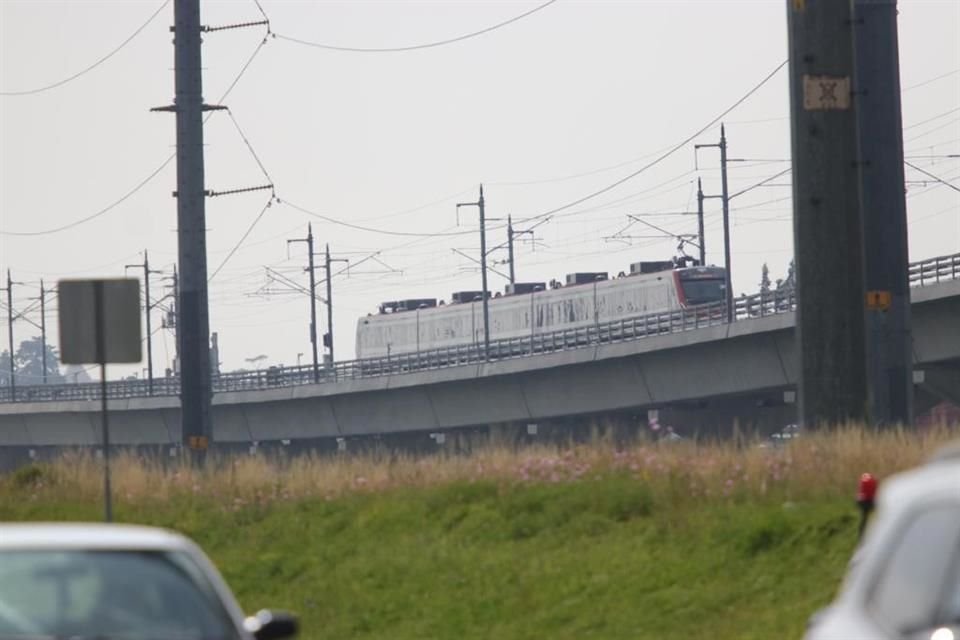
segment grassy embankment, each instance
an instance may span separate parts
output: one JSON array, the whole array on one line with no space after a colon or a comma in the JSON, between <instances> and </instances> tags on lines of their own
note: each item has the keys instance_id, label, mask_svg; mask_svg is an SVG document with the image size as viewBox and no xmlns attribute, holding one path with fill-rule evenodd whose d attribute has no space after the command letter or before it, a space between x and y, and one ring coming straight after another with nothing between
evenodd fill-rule
<instances>
[{"instance_id":1,"label":"grassy embankment","mask_svg":"<svg viewBox=\"0 0 960 640\"><path fill-rule=\"evenodd\" d=\"M185 468L164 471L134 459L120 459L114 470L117 520L165 526L185 532L208 550L247 609L269 606L292 609L302 616L305 638L754 638L799 637L810 614L831 599L855 541L857 517L851 498L859 473L867 469L882 477L918 463L951 435L942 430L921 436L890 433L872 436L853 429L805 439L779 451L734 445L638 445L619 452L603 441L567 450L490 448L468 457L301 459L278 464L259 458L235 459L204 475ZM99 470L94 460L75 458L0 479L0 520L96 520L101 514Z\"/></svg>"}]
</instances>

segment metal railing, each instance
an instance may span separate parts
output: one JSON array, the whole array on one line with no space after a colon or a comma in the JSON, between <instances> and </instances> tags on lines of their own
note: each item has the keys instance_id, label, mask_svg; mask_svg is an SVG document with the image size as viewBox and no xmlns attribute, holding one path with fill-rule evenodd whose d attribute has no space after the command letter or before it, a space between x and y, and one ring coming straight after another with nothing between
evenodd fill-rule
<instances>
[{"instance_id":1,"label":"metal railing","mask_svg":"<svg viewBox=\"0 0 960 640\"><path fill-rule=\"evenodd\" d=\"M942 281L960 279L960 253L946 256L937 257L922 261L911 263L908 269L910 286L921 286L938 283Z\"/></svg>"},{"instance_id":2,"label":"metal railing","mask_svg":"<svg viewBox=\"0 0 960 640\"><path fill-rule=\"evenodd\" d=\"M480 344L457 345L411 353L338 362L319 369L319 383L326 383L408 373L546 354L594 345L622 342L726 324L726 303L720 302L675 311L650 314L587 326L490 341L490 352L486 357ZM212 379L213 393L261 390L314 384L314 373L311 365L295 367L279 367L262 370L215 374ZM100 399L100 383L17 386L15 398L11 398L10 388L0 388L0 403L19 402L88 401ZM734 302L734 317L737 321L790 312L795 308L794 291L790 289L764 292L738 298ZM910 286L924 286L960 278L960 253L911 263L909 267ZM111 399L178 396L179 378L154 378L152 394L146 380L113 381L108 384L107 395Z\"/></svg>"}]
</instances>

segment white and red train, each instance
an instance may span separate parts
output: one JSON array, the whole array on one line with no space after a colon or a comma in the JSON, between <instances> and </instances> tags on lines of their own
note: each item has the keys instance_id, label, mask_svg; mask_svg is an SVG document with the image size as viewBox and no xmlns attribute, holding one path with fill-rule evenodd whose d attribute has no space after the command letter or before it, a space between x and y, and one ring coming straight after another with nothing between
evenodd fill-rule
<instances>
[{"instance_id":1,"label":"white and red train","mask_svg":"<svg viewBox=\"0 0 960 640\"><path fill-rule=\"evenodd\" d=\"M489 299L490 339L524 338L565 329L584 328L599 324L723 301L725 289L725 270L717 267L695 266L672 262L642 262L631 265L631 272L609 280L606 273L577 273L568 275L566 284L522 283L507 286L506 293ZM450 303L429 299L413 299L382 303L378 313L358 319L355 356L359 359L386 357L467 345L481 346L484 340L483 327L482 296L479 291L455 292Z\"/></svg>"}]
</instances>

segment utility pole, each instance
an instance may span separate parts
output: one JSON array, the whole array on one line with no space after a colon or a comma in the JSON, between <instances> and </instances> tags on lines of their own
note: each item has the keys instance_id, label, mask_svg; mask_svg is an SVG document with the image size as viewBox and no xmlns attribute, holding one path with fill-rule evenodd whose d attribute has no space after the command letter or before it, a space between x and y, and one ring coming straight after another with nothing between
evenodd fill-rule
<instances>
[{"instance_id":1,"label":"utility pole","mask_svg":"<svg viewBox=\"0 0 960 640\"><path fill-rule=\"evenodd\" d=\"M6 288L8 313L8 333L9 355L9 384L11 400L16 402L15 365L14 338L13 333L14 311L12 299L12 289L13 283L11 277L10 268L7 271L7 284Z\"/></svg>"},{"instance_id":2,"label":"utility pole","mask_svg":"<svg viewBox=\"0 0 960 640\"><path fill-rule=\"evenodd\" d=\"M174 265L172 276L169 278L172 282L172 301L170 313L162 319L162 327L166 329L172 329L174 333L174 373L179 376L180 368L178 329L179 322L178 309L177 305L179 298L178 276L176 265Z\"/></svg>"},{"instance_id":3,"label":"utility pole","mask_svg":"<svg viewBox=\"0 0 960 640\"><path fill-rule=\"evenodd\" d=\"M316 289L315 274L314 251L314 237L312 233L312 225L308 223L308 233L306 238L298 239L291 239L287 240L288 245L292 243L303 242L307 243L308 253L308 266L306 270L309 272L310 317L311 316L309 331L312 351L313 373L313 377L314 383L319 383L319 370L317 336L316 305Z\"/></svg>"},{"instance_id":4,"label":"utility pole","mask_svg":"<svg viewBox=\"0 0 960 640\"><path fill-rule=\"evenodd\" d=\"M44 286L44 282L41 278L40 283L40 297L39 297L41 317L41 332L42 354L41 358L42 372L42 384L46 385L48 381L47 374L47 352L46 323L45 298L46 292Z\"/></svg>"},{"instance_id":5,"label":"utility pole","mask_svg":"<svg viewBox=\"0 0 960 640\"><path fill-rule=\"evenodd\" d=\"M140 265L126 265L125 268L142 268L144 273L145 311L145 318L148 384L148 394L153 395L153 370L152 347L151 313L152 307L150 297L150 273L162 273L158 271L151 271L149 267L148 254L147 249L144 252L144 262Z\"/></svg>"},{"instance_id":6,"label":"utility pole","mask_svg":"<svg viewBox=\"0 0 960 640\"><path fill-rule=\"evenodd\" d=\"M482 293L483 298L482 302L484 331L484 360L489 359L489 345L490 341L489 322L489 300L487 278L487 259L485 225L485 203L482 183L479 190L479 198L477 202L459 203L456 206L458 211L460 207L467 206L477 206L479 210L480 228L480 247L481 259Z\"/></svg>"},{"instance_id":7,"label":"utility pole","mask_svg":"<svg viewBox=\"0 0 960 640\"><path fill-rule=\"evenodd\" d=\"M175 77L175 105L152 109L175 112L176 117L177 179L178 261L180 268L177 333L180 362L180 382L182 437L197 462L203 464L212 435L210 343L206 243L204 161L203 150L203 111L224 108L203 104L202 85L200 0L174 0Z\"/></svg>"},{"instance_id":8,"label":"utility pole","mask_svg":"<svg viewBox=\"0 0 960 640\"><path fill-rule=\"evenodd\" d=\"M796 332L799 364L799 422L806 427L830 426L865 418L867 402L865 352L865 323L862 236L857 159L857 124L852 102L853 46L853 16L850 2L806 2L787 0L788 15L795 250L797 286Z\"/></svg>"},{"instance_id":9,"label":"utility pole","mask_svg":"<svg viewBox=\"0 0 960 640\"><path fill-rule=\"evenodd\" d=\"M511 285L515 285L514 244L514 230L512 224L512 216L508 215L508 223L507 227L508 239L508 249L509 271L509 281Z\"/></svg>"},{"instance_id":10,"label":"utility pole","mask_svg":"<svg viewBox=\"0 0 960 640\"><path fill-rule=\"evenodd\" d=\"M331 264L334 262L343 262L348 263L349 259L331 259L329 244L326 244L325 251L326 292L326 300L328 316L328 331L324 336L324 341L325 345L329 350L331 368L335 368L334 349L333 316L332 283L332 277Z\"/></svg>"},{"instance_id":11,"label":"utility pole","mask_svg":"<svg viewBox=\"0 0 960 640\"><path fill-rule=\"evenodd\" d=\"M509 272L509 281L511 285L515 284L515 264L514 241L517 236L527 234L533 235L534 231L531 229L516 231L512 224L512 216L508 215L508 223L507 227L508 237L508 250Z\"/></svg>"},{"instance_id":12,"label":"utility pole","mask_svg":"<svg viewBox=\"0 0 960 640\"><path fill-rule=\"evenodd\" d=\"M40 308L40 316L41 318L39 326L41 330L41 365L42 369L41 376L41 384L46 385L48 381L47 368L47 353L45 300L46 292L43 278L40 281L40 293L39 297L30 299L39 302Z\"/></svg>"},{"instance_id":13,"label":"utility pole","mask_svg":"<svg viewBox=\"0 0 960 640\"><path fill-rule=\"evenodd\" d=\"M704 194L702 188L702 182L699 176L697 181L698 187L697 197L698 203L698 209L697 213L698 217L699 255L700 263L701 267L706 265L706 257L704 223Z\"/></svg>"},{"instance_id":14,"label":"utility pole","mask_svg":"<svg viewBox=\"0 0 960 640\"><path fill-rule=\"evenodd\" d=\"M725 135L725 127L721 123L721 135L720 142L716 144L701 144L695 145L695 150L702 148L719 148L721 157L721 173L722 191L720 196L706 196L699 194L698 199L701 203L704 198L720 198L722 203L723 219L724 251L724 265L726 273L725 277L727 322L732 324L734 317L731 254L729 220L729 204L727 170L727 143Z\"/></svg>"},{"instance_id":15,"label":"utility pole","mask_svg":"<svg viewBox=\"0 0 960 640\"><path fill-rule=\"evenodd\" d=\"M853 0L853 16L855 109L858 128L861 215L863 219L864 276L866 293L866 352L869 418L875 425L912 424L913 398L910 301L908 275L908 234L904 188L903 143L899 72L896 0Z\"/></svg>"}]
</instances>

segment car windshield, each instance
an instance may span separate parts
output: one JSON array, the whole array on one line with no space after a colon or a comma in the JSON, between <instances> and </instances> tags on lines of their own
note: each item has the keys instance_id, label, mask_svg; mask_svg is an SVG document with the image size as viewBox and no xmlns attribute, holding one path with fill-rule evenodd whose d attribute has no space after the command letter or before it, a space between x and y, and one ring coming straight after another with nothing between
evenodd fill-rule
<instances>
[{"instance_id":1,"label":"car windshield","mask_svg":"<svg viewBox=\"0 0 960 640\"><path fill-rule=\"evenodd\" d=\"M227 611L201 569L187 554L167 551L0 550L0 638L11 639L69 638L75 640L94 638L101 640L235 640L238 636Z\"/></svg>"},{"instance_id":2,"label":"car windshield","mask_svg":"<svg viewBox=\"0 0 960 640\"><path fill-rule=\"evenodd\" d=\"M692 305L705 304L720 301L724 299L724 279L720 278L712 278L708 279L682 280L683 292L688 304Z\"/></svg>"}]
</instances>

